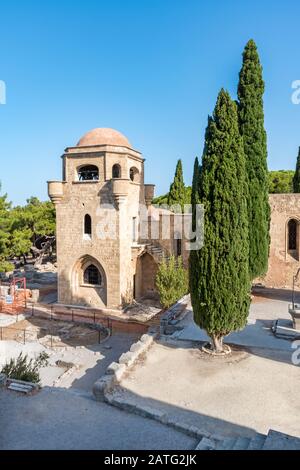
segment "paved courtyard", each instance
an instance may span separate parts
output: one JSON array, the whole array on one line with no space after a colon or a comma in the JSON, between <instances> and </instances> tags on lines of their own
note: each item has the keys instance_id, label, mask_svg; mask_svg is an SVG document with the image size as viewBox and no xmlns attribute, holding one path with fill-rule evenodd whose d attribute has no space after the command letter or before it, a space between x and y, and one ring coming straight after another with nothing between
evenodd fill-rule
<instances>
[{"instance_id":1,"label":"paved courtyard","mask_svg":"<svg viewBox=\"0 0 300 470\"><path fill-rule=\"evenodd\" d=\"M20 396L14 393L6 391L0 391L0 449L39 449L102 450L109 449L113 450L166 449L194 449L197 444L196 440L156 422L134 415L129 414L108 405L94 401L91 395L76 391L51 388L46 387L37 395L29 397Z\"/></svg>"},{"instance_id":2,"label":"paved courtyard","mask_svg":"<svg viewBox=\"0 0 300 470\"><path fill-rule=\"evenodd\" d=\"M233 345L233 356L219 359L205 357L199 349L206 336L193 322L191 310L182 321L180 331L155 343L144 358L125 376L119 388L114 393L131 402L160 410L180 422L203 429L210 433L225 436L239 436L252 437L257 432L267 433L270 428L295 436L300 436L300 407L299 403L300 369L291 363L292 350L290 341L275 338L269 329L274 319L288 319L287 307L290 294L279 292L264 292L264 297L256 296L252 302L248 325L242 332L232 334L227 340ZM26 397L7 391L0 391L0 449L193 449L197 444L196 440L158 422L135 415L94 400L91 391L92 384L105 370L108 364L114 360L136 340L135 336L116 332L101 348L100 355L94 356L93 349L77 353L85 365L73 374L61 380L57 387L46 386L36 396ZM90 362L84 360L82 354L92 354Z\"/></svg>"},{"instance_id":3,"label":"paved courtyard","mask_svg":"<svg viewBox=\"0 0 300 470\"><path fill-rule=\"evenodd\" d=\"M265 433L271 428L295 436L300 436L300 405L299 400L300 378L300 366L293 365L291 361L292 350L290 341L275 338L269 328L275 318L288 318L287 307L288 299L284 299L256 297L252 303L248 326L242 332L231 334L227 341L234 345L234 354L227 358L208 358L198 349L207 336L193 322L191 312L182 322L183 330L175 333L172 338L155 343L143 362L137 365L122 382L122 389L117 392L130 401L165 411L169 415L175 415L177 419L221 435L239 435L252 436L254 431Z\"/></svg>"}]
</instances>

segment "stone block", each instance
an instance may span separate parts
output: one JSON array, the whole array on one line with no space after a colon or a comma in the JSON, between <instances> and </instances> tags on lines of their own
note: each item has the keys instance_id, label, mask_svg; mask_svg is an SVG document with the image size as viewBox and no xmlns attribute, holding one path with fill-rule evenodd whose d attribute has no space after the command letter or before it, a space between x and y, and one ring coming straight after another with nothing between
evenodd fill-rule
<instances>
[{"instance_id":1,"label":"stone block","mask_svg":"<svg viewBox=\"0 0 300 470\"><path fill-rule=\"evenodd\" d=\"M114 377L113 375L104 375L104 376L97 380L94 384L93 389L93 393L97 401L104 401L105 399L105 395L111 391L113 387L115 382Z\"/></svg>"},{"instance_id":2,"label":"stone block","mask_svg":"<svg viewBox=\"0 0 300 470\"><path fill-rule=\"evenodd\" d=\"M141 337L140 341L145 344L149 347L153 342L154 340L154 336L149 334L145 334Z\"/></svg>"},{"instance_id":3,"label":"stone block","mask_svg":"<svg viewBox=\"0 0 300 470\"><path fill-rule=\"evenodd\" d=\"M114 375L115 379L119 382L121 379L126 370L126 366L125 364L121 364L114 362L108 366L106 373L109 375Z\"/></svg>"},{"instance_id":4,"label":"stone block","mask_svg":"<svg viewBox=\"0 0 300 470\"><path fill-rule=\"evenodd\" d=\"M31 298L32 302L36 303L37 301L38 303L39 297L40 294L38 289L32 289L31 292Z\"/></svg>"},{"instance_id":5,"label":"stone block","mask_svg":"<svg viewBox=\"0 0 300 470\"><path fill-rule=\"evenodd\" d=\"M124 364L128 366L132 364L135 357L135 355L134 353L129 351L129 352L124 353L120 356L119 361L120 364Z\"/></svg>"},{"instance_id":6,"label":"stone block","mask_svg":"<svg viewBox=\"0 0 300 470\"><path fill-rule=\"evenodd\" d=\"M7 386L6 385L7 378L5 374L1 373L0 374L0 388L3 387Z\"/></svg>"},{"instance_id":7,"label":"stone block","mask_svg":"<svg viewBox=\"0 0 300 470\"><path fill-rule=\"evenodd\" d=\"M132 344L130 348L131 353L132 352L136 352L140 351L141 347L145 346L144 345L143 342L139 341L137 342Z\"/></svg>"},{"instance_id":8,"label":"stone block","mask_svg":"<svg viewBox=\"0 0 300 470\"><path fill-rule=\"evenodd\" d=\"M144 417L150 418L161 422L164 421L165 423L165 413L162 411L146 406L139 406L138 409L140 415Z\"/></svg>"}]
</instances>

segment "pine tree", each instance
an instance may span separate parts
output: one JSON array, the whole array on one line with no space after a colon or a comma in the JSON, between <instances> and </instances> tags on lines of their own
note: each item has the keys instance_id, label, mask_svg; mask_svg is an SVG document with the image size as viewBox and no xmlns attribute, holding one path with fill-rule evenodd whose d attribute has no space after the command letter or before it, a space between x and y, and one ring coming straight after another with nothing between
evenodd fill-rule
<instances>
[{"instance_id":1,"label":"pine tree","mask_svg":"<svg viewBox=\"0 0 300 470\"><path fill-rule=\"evenodd\" d=\"M240 132L243 138L245 156L249 190L248 197L249 245L249 271L251 280L263 275L267 271L269 250L269 241L270 209L268 199L268 178L266 133L264 127L264 115L263 104L264 82L262 76L262 70L255 42L250 39L245 48L243 54L243 63L239 77L238 94L239 104L238 111Z\"/></svg>"},{"instance_id":2,"label":"pine tree","mask_svg":"<svg viewBox=\"0 0 300 470\"><path fill-rule=\"evenodd\" d=\"M204 206L205 213L204 220L204 245L197 253L191 253L190 260L190 288L195 322L211 336L213 350L223 351L223 337L232 331L245 327L250 303L250 283L248 265L249 256L248 233L247 200L247 187L245 165L242 140L239 131L238 124L237 107L226 91L222 90L219 94L213 116L209 118L206 133L200 180L200 201Z\"/></svg>"},{"instance_id":3,"label":"pine tree","mask_svg":"<svg viewBox=\"0 0 300 470\"><path fill-rule=\"evenodd\" d=\"M296 168L295 173L293 179L293 192L296 193L300 193L300 147L299 147L297 159Z\"/></svg>"},{"instance_id":4,"label":"pine tree","mask_svg":"<svg viewBox=\"0 0 300 470\"><path fill-rule=\"evenodd\" d=\"M168 204L169 206L176 205L180 205L182 211L183 211L185 202L185 187L183 177L182 161L179 159L176 166L175 174L173 182L170 187L170 189L168 197Z\"/></svg>"},{"instance_id":5,"label":"pine tree","mask_svg":"<svg viewBox=\"0 0 300 470\"><path fill-rule=\"evenodd\" d=\"M10 217L10 212L11 204L7 200L7 194L0 196L0 272L5 272L9 271L13 269L13 265L6 260L9 255L10 233L11 226ZM0 185L0 191L1 189L1 183Z\"/></svg>"}]
</instances>

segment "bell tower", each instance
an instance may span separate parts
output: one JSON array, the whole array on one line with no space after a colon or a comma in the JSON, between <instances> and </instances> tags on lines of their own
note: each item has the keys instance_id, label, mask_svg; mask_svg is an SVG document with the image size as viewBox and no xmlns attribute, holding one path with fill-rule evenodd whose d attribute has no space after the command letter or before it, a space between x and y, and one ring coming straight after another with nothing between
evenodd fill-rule
<instances>
[{"instance_id":1,"label":"bell tower","mask_svg":"<svg viewBox=\"0 0 300 470\"><path fill-rule=\"evenodd\" d=\"M134 265L132 258L132 246L138 242L133 233L139 222L139 205L145 203L144 168L144 160L139 152L133 149L126 137L116 130L103 128L99 128L91 131L83 136L75 147L67 147L62 157L63 167L63 181L48 181L48 193L56 208L57 229L58 301L63 304L88 306L98 308L120 308L127 297L133 296ZM149 188L146 192L147 205L149 203Z\"/></svg>"}]
</instances>

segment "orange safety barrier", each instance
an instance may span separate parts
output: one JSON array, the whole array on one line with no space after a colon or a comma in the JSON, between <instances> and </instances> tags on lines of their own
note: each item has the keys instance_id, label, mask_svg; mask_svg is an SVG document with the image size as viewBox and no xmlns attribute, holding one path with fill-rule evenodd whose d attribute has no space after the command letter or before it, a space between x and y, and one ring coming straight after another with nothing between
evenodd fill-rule
<instances>
[{"instance_id":1,"label":"orange safety barrier","mask_svg":"<svg viewBox=\"0 0 300 470\"><path fill-rule=\"evenodd\" d=\"M26 278L14 278L10 285L10 294L12 301L8 303L5 299L0 301L0 312L9 314L14 315L20 314L26 309L27 305Z\"/></svg>"}]
</instances>

